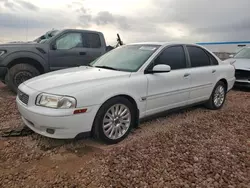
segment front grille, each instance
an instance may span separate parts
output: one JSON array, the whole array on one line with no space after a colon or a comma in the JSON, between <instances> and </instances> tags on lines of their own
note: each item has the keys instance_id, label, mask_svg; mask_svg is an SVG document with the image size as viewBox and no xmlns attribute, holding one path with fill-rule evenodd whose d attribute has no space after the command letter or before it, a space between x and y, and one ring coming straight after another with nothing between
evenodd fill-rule
<instances>
[{"instance_id":1,"label":"front grille","mask_svg":"<svg viewBox=\"0 0 250 188\"><path fill-rule=\"evenodd\" d=\"M18 91L18 96L19 100L23 102L23 103L27 105L29 100L29 95L26 94L19 90Z\"/></svg>"},{"instance_id":2,"label":"front grille","mask_svg":"<svg viewBox=\"0 0 250 188\"><path fill-rule=\"evenodd\" d=\"M250 71L244 70L236 70L235 72L235 76L237 80L246 80L250 79Z\"/></svg>"}]
</instances>

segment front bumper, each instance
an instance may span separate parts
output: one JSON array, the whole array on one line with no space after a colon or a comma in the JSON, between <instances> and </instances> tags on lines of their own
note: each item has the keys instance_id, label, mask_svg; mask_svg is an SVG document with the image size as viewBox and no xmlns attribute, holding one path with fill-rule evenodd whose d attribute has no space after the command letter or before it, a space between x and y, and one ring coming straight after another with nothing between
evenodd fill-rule
<instances>
[{"instance_id":1,"label":"front bumper","mask_svg":"<svg viewBox=\"0 0 250 188\"><path fill-rule=\"evenodd\" d=\"M20 101L18 97L16 98L17 106L22 118L23 122L31 129L35 132L41 135L52 138L63 139L70 139L74 138L79 134L91 131L93 122L95 117L96 113L100 106L98 105L93 106L89 107L83 107L88 109L87 112L79 114L73 114L75 109L56 109L41 107L35 105L34 101L36 97L39 92L31 89L24 85L21 85L21 88L19 88L21 91L29 95L30 97L28 104L26 105ZM53 130L53 133L50 131Z\"/></svg>"},{"instance_id":2,"label":"front bumper","mask_svg":"<svg viewBox=\"0 0 250 188\"><path fill-rule=\"evenodd\" d=\"M4 67L0 66L0 80L3 81L4 81L4 79L8 69L6 68L8 67Z\"/></svg>"},{"instance_id":3,"label":"front bumper","mask_svg":"<svg viewBox=\"0 0 250 188\"><path fill-rule=\"evenodd\" d=\"M246 80L236 80L235 85L235 86L239 87L243 87L250 88L250 81Z\"/></svg>"}]
</instances>

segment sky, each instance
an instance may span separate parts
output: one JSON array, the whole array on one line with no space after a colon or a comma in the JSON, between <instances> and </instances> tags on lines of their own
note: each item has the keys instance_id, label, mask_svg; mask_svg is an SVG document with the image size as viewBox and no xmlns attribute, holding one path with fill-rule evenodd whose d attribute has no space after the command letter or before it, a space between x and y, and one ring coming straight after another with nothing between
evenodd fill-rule
<instances>
[{"instance_id":1,"label":"sky","mask_svg":"<svg viewBox=\"0 0 250 188\"><path fill-rule=\"evenodd\" d=\"M235 41L250 40L250 21L249 0L150 0L49 0L0 0L0 42L21 41L32 40L49 30L53 29L63 29L68 28L97 30L104 33L106 40L109 45L114 45L116 42L116 33L119 33L124 43L138 42L159 41L211 42L216 41Z\"/></svg>"}]
</instances>

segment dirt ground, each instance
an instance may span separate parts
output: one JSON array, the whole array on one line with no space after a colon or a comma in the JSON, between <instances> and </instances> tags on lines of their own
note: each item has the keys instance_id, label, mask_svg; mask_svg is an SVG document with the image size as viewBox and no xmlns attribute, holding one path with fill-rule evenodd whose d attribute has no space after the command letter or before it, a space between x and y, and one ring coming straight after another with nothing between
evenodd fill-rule
<instances>
[{"instance_id":1,"label":"dirt ground","mask_svg":"<svg viewBox=\"0 0 250 188\"><path fill-rule=\"evenodd\" d=\"M200 106L169 114L141 123L140 128L135 130L122 142L116 145L108 146L91 139L77 141L71 140L58 140L50 139L34 134L26 137L6 138L0 138L0 187L12 188L19 187L61 187L153 187L157 188L166 187L227 187L231 188L235 187L246 188L250 186L250 91L234 90L229 93L224 107L218 111L211 111ZM20 118L15 105L15 97L4 85L0 83L0 129L22 126Z\"/></svg>"}]
</instances>

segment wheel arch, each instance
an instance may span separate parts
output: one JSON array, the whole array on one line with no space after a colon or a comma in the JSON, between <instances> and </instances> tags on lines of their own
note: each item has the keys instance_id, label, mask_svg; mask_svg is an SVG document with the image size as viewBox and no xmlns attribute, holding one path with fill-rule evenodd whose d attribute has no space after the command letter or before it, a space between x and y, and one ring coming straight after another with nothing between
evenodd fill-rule
<instances>
[{"instance_id":1,"label":"wheel arch","mask_svg":"<svg viewBox=\"0 0 250 188\"><path fill-rule=\"evenodd\" d=\"M99 112L100 109L103 105L104 104L108 101L116 97L122 97L127 99L128 100L135 106L137 114L136 112L136 124L132 127L137 128L139 125L139 121L140 113L137 102L136 101L131 95L127 94L116 94L118 95L111 96L106 99L105 100L100 106L97 111L95 115L91 130L91 134L93 135L94 131L94 122L98 112Z\"/></svg>"},{"instance_id":2,"label":"wheel arch","mask_svg":"<svg viewBox=\"0 0 250 188\"><path fill-rule=\"evenodd\" d=\"M21 58L16 58L12 60L7 64L7 68L9 69L15 65L20 64L28 64L34 66L41 74L45 72L45 70L41 63L37 60L33 58L27 57L19 57Z\"/></svg>"},{"instance_id":3,"label":"wheel arch","mask_svg":"<svg viewBox=\"0 0 250 188\"><path fill-rule=\"evenodd\" d=\"M8 56L4 58L3 63L3 65L9 68L16 64L26 63L34 66L40 71L38 72L44 73L48 71L49 70L48 65L48 60L45 59L47 58L46 56L42 56L36 53L29 51L17 51L19 52L14 52L9 54Z\"/></svg>"},{"instance_id":4,"label":"wheel arch","mask_svg":"<svg viewBox=\"0 0 250 188\"><path fill-rule=\"evenodd\" d=\"M226 79L225 78L221 78L223 79L220 79L217 83L221 81L222 82L225 84L226 90L227 92L228 88L228 83Z\"/></svg>"}]
</instances>

